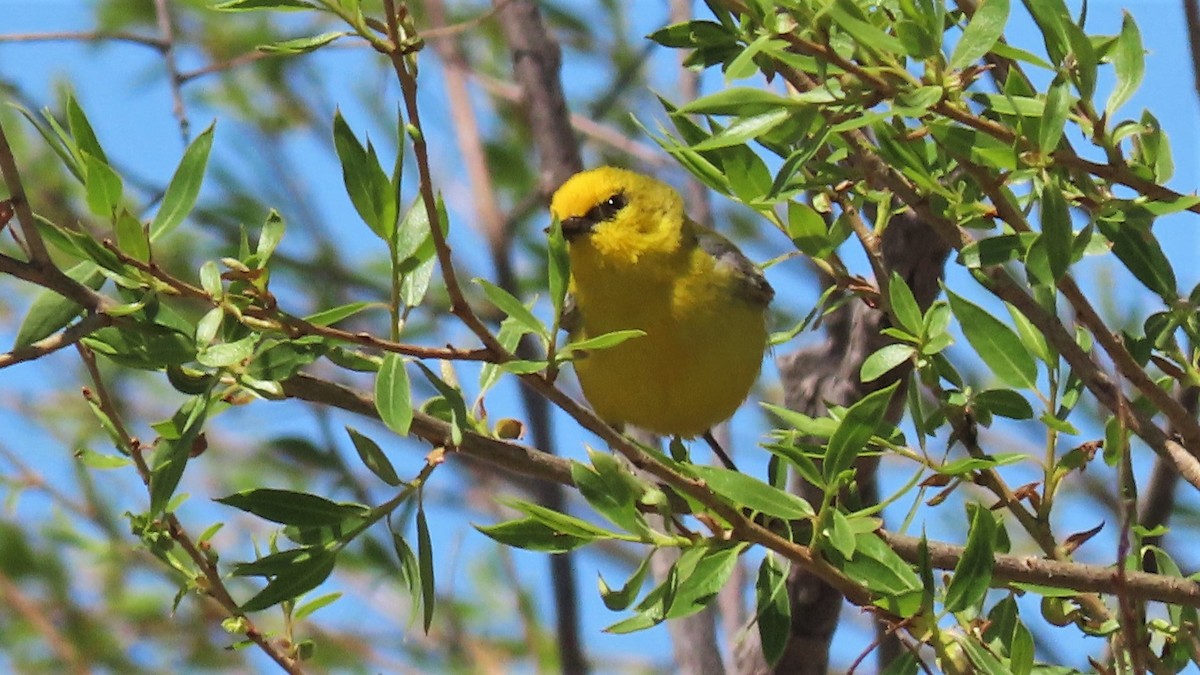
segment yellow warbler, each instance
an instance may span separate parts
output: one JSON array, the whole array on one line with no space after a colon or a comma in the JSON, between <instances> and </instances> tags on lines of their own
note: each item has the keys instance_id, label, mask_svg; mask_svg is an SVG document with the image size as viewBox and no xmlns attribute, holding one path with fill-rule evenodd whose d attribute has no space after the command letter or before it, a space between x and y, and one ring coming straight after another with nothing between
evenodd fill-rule
<instances>
[{"instance_id":1,"label":"yellow warbler","mask_svg":"<svg viewBox=\"0 0 1200 675\"><path fill-rule=\"evenodd\" d=\"M613 424L630 424L656 433L684 437L706 436L710 427L730 417L747 395L758 375L768 339L765 315L774 292L759 270L727 239L687 217L681 195L665 183L631 171L603 166L573 176L557 190L550 205L569 245L573 304L563 323L575 340L627 329L640 329L647 334L579 357L573 364L586 397L600 417Z\"/></svg>"}]
</instances>

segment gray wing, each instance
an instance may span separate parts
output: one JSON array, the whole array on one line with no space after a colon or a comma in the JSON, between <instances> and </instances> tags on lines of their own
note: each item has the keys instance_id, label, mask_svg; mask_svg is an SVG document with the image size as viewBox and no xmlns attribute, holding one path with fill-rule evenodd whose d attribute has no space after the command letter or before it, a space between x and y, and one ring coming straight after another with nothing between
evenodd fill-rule
<instances>
[{"instance_id":1,"label":"gray wing","mask_svg":"<svg viewBox=\"0 0 1200 675\"><path fill-rule=\"evenodd\" d=\"M560 318L560 329L566 332L571 339L577 336L582 326L582 319L580 311L574 297L573 293L567 293Z\"/></svg>"},{"instance_id":2,"label":"gray wing","mask_svg":"<svg viewBox=\"0 0 1200 675\"><path fill-rule=\"evenodd\" d=\"M715 231L699 225L694 225L698 246L717 260L717 266L733 270L737 280L739 296L757 305L766 307L774 297L774 291L757 266L744 255L731 241Z\"/></svg>"}]
</instances>

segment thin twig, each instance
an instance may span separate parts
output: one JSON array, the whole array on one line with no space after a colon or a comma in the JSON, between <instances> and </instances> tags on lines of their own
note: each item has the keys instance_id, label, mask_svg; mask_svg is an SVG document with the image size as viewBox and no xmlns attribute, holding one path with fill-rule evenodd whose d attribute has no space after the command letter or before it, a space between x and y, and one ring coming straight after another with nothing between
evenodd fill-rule
<instances>
[{"instance_id":1,"label":"thin twig","mask_svg":"<svg viewBox=\"0 0 1200 675\"><path fill-rule=\"evenodd\" d=\"M121 31L53 31L47 32L5 34L0 35L0 43L68 41L99 42L109 41L126 42L149 47L159 52L164 52L169 48L169 44L160 38Z\"/></svg>"},{"instance_id":2,"label":"thin twig","mask_svg":"<svg viewBox=\"0 0 1200 675\"><path fill-rule=\"evenodd\" d=\"M27 247L29 256L32 261L40 263L49 261L49 255L40 234L36 228L34 216L22 183L20 172L13 152L2 125L0 125L0 173L8 190L11 207L15 212Z\"/></svg>"},{"instance_id":3,"label":"thin twig","mask_svg":"<svg viewBox=\"0 0 1200 675\"><path fill-rule=\"evenodd\" d=\"M229 617L241 620L245 637L253 642L269 657L285 671L293 675L302 675L303 671L296 660L286 651L285 647L269 639L239 607L225 586L224 579L214 560L200 550L173 513L167 513L162 516L167 532L173 541L184 551L204 577L206 583L200 586L203 594L215 600ZM77 349L90 375L94 387L93 400L110 420L117 434L121 450L130 456L144 485L149 487L152 473L143 453L141 443L130 435L115 403L101 375L94 355L89 348L77 344Z\"/></svg>"},{"instance_id":4,"label":"thin twig","mask_svg":"<svg viewBox=\"0 0 1200 675\"><path fill-rule=\"evenodd\" d=\"M467 79L470 72L466 57L457 41L452 39L432 43L445 64L445 77L456 138L468 171L477 212L476 227L483 231L500 287L510 292L517 292L519 284L512 255L511 232L506 226L509 221L502 216L487 162L483 137L470 100ZM549 559L560 665L564 672L585 674L589 667L582 641L578 586L574 570L575 556L569 552ZM526 387L521 387L520 394L535 446L549 454L556 454L550 407L546 399ZM539 503L558 512L567 509L567 497L561 485L544 482L534 487ZM519 358L538 359L540 348L532 338L525 335L515 350ZM446 20L443 2L432 0L426 6L435 27ZM532 25L525 28L529 33L543 31L542 40L546 43L554 42L541 25ZM510 3L506 1L494 4L493 11L499 11ZM537 14L522 14L527 20L537 20ZM556 110L565 112L565 102Z\"/></svg>"},{"instance_id":5,"label":"thin twig","mask_svg":"<svg viewBox=\"0 0 1200 675\"><path fill-rule=\"evenodd\" d=\"M23 362L37 359L48 354L72 345L96 331L113 323L112 317L106 314L91 314L61 332L30 344L0 355L0 369L4 368Z\"/></svg>"},{"instance_id":6,"label":"thin twig","mask_svg":"<svg viewBox=\"0 0 1200 675\"><path fill-rule=\"evenodd\" d=\"M993 583L1001 587L1011 582L1034 583L1085 592L1112 594L1115 570L1111 567L1042 559L1034 556L1000 554L995 556L996 564ZM572 486L571 462L514 442L500 440L465 431L456 451L484 461L510 472ZM282 383L287 396L334 407L377 419L378 415L371 395L300 373ZM1188 579L1141 572L1130 572L1126 578L1126 589L1133 597L1200 608L1200 583ZM448 423L418 412L413 422L413 433L435 445L445 445L451 441L451 429ZM920 539L877 529L878 534L904 559L914 564L919 562ZM964 547L940 542L928 542L934 569L953 570L964 553ZM758 542L797 562L810 558L806 554L798 560L790 554L800 547L790 542L780 547L778 540L757 535L749 541ZM616 445L624 441L611 429L604 440ZM583 415L587 410L577 403L569 406L568 412ZM701 503L713 501L710 493ZM683 481L694 485L694 481L680 476Z\"/></svg>"},{"instance_id":7,"label":"thin twig","mask_svg":"<svg viewBox=\"0 0 1200 675\"><path fill-rule=\"evenodd\" d=\"M155 8L156 20L162 43L166 46L162 51L163 59L167 72L172 98L172 113L178 121L183 142L186 146L190 139L190 125L183 97L181 76L177 65L173 24L167 0L155 0Z\"/></svg>"},{"instance_id":8,"label":"thin twig","mask_svg":"<svg viewBox=\"0 0 1200 675\"><path fill-rule=\"evenodd\" d=\"M1200 2L1196 0L1183 0L1183 4L1187 29L1189 49L1192 62L1195 90L1200 96Z\"/></svg>"}]
</instances>

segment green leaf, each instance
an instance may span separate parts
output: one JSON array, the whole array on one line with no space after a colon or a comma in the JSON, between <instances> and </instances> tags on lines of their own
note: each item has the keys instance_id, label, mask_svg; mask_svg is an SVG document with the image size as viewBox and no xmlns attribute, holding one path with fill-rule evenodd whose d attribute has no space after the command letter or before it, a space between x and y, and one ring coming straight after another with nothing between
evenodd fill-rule
<instances>
[{"instance_id":1,"label":"green leaf","mask_svg":"<svg viewBox=\"0 0 1200 675\"><path fill-rule=\"evenodd\" d=\"M108 219L113 217L121 203L123 187L121 178L104 160L90 154L85 154L85 182L86 202L90 211L98 217Z\"/></svg>"},{"instance_id":2,"label":"green leaf","mask_svg":"<svg viewBox=\"0 0 1200 675\"><path fill-rule=\"evenodd\" d=\"M922 580L903 559L897 554L874 532L863 532L858 535L853 558L845 562L842 568L845 573L877 594L876 604L899 616L911 616L920 609L923 591Z\"/></svg>"},{"instance_id":3,"label":"green leaf","mask_svg":"<svg viewBox=\"0 0 1200 675\"><path fill-rule=\"evenodd\" d=\"M343 181L348 195L357 213L373 232L385 242L391 242L397 226L398 205L396 201L396 193L375 152L369 141L365 149L338 110L333 120L333 137L335 149L342 167ZM418 201L413 208L422 208Z\"/></svg>"},{"instance_id":4,"label":"green leaf","mask_svg":"<svg viewBox=\"0 0 1200 675\"><path fill-rule=\"evenodd\" d=\"M406 589L413 599L410 621L416 618L416 614L420 605L420 571L416 556L411 547L402 535L393 528L389 519L389 530L392 536L393 548L397 555L399 562L398 571Z\"/></svg>"},{"instance_id":5,"label":"green leaf","mask_svg":"<svg viewBox=\"0 0 1200 675\"><path fill-rule=\"evenodd\" d=\"M850 558L854 553L856 546L856 535L852 524L845 514L835 508L830 508L828 525L822 533L827 539L830 545L835 549L845 558Z\"/></svg>"},{"instance_id":6,"label":"green leaf","mask_svg":"<svg viewBox=\"0 0 1200 675\"><path fill-rule=\"evenodd\" d=\"M1113 252L1138 280L1172 304L1178 294L1175 274L1159 243L1150 230L1154 218L1142 209L1135 209L1125 214L1125 222L1101 218L1096 221L1101 233L1113 244Z\"/></svg>"},{"instance_id":7,"label":"green leaf","mask_svg":"<svg viewBox=\"0 0 1200 675\"><path fill-rule=\"evenodd\" d=\"M838 0L826 8L830 16L846 33L851 36L858 45L867 46L879 51L894 54L901 54L906 53L903 44L894 36L885 32L863 17L861 10L850 0Z\"/></svg>"},{"instance_id":8,"label":"green leaf","mask_svg":"<svg viewBox=\"0 0 1200 675\"><path fill-rule=\"evenodd\" d=\"M258 334L252 334L233 342L214 344L206 347L197 354L197 360L203 365L214 368L224 368L247 361L251 358L260 337Z\"/></svg>"},{"instance_id":9,"label":"green leaf","mask_svg":"<svg viewBox=\"0 0 1200 675\"><path fill-rule=\"evenodd\" d=\"M1045 155L1049 155L1056 149L1063 134L1072 99L1066 78L1057 77L1052 83L1046 95L1044 112L1040 122L1038 136L1038 145L1041 152Z\"/></svg>"},{"instance_id":10,"label":"green leaf","mask_svg":"<svg viewBox=\"0 0 1200 675\"><path fill-rule=\"evenodd\" d=\"M482 278L476 278L472 280L481 287L488 298L493 304L508 316L519 322L530 331L545 337L549 337L549 330L532 313L529 309L507 291L492 283Z\"/></svg>"},{"instance_id":11,"label":"green leaf","mask_svg":"<svg viewBox=\"0 0 1200 675\"><path fill-rule=\"evenodd\" d=\"M150 257L150 245L144 224L122 207L115 220L116 239L119 248L131 257L143 261L148 261Z\"/></svg>"},{"instance_id":12,"label":"green leaf","mask_svg":"<svg viewBox=\"0 0 1200 675\"><path fill-rule=\"evenodd\" d=\"M823 468L823 473L827 481L832 481L838 474L852 467L859 454L863 451L883 420L890 401L900 383L896 382L886 388L870 393L848 408L842 420L830 438Z\"/></svg>"},{"instance_id":13,"label":"green leaf","mask_svg":"<svg viewBox=\"0 0 1200 675\"><path fill-rule=\"evenodd\" d=\"M501 544L526 550L551 553L565 553L592 542L593 538L579 537L560 532L542 522L530 517L526 517L489 526L474 526L478 531Z\"/></svg>"},{"instance_id":14,"label":"green leaf","mask_svg":"<svg viewBox=\"0 0 1200 675\"><path fill-rule=\"evenodd\" d=\"M191 211L197 199L204 176L214 136L215 122L194 139L185 151L183 156L164 193L161 204L149 228L150 238L152 242L176 228Z\"/></svg>"},{"instance_id":15,"label":"green leaf","mask_svg":"<svg viewBox=\"0 0 1200 675\"><path fill-rule=\"evenodd\" d=\"M313 494L270 488L256 488L242 491L213 501L239 509L276 523L309 527L334 526L352 518L360 518L369 515L369 508L359 504L338 503Z\"/></svg>"},{"instance_id":16,"label":"green leaf","mask_svg":"<svg viewBox=\"0 0 1200 675\"><path fill-rule=\"evenodd\" d=\"M304 317L304 321L319 326L329 326L337 323L372 306L379 306L378 303L362 301L347 304L321 311Z\"/></svg>"},{"instance_id":17,"label":"green leaf","mask_svg":"<svg viewBox=\"0 0 1200 675\"><path fill-rule=\"evenodd\" d=\"M53 291L47 289L42 291L36 296L22 322L15 339L14 348L24 347L48 337L68 324L83 311L82 307ZM103 285L105 278L96 265L89 261L83 261L66 270L65 274L72 279L94 290L98 289Z\"/></svg>"},{"instance_id":18,"label":"green leaf","mask_svg":"<svg viewBox=\"0 0 1200 675\"><path fill-rule=\"evenodd\" d=\"M220 11L235 12L267 9L291 10L304 9L317 9L316 5L304 0L230 0L213 6L209 9Z\"/></svg>"},{"instance_id":19,"label":"green leaf","mask_svg":"<svg viewBox=\"0 0 1200 675\"><path fill-rule=\"evenodd\" d=\"M530 517L543 523L557 531L577 537L593 539L614 538L620 536L615 533L577 518L546 507L523 500L512 498L501 500L503 504L519 511Z\"/></svg>"},{"instance_id":20,"label":"green leaf","mask_svg":"<svg viewBox=\"0 0 1200 675\"><path fill-rule=\"evenodd\" d=\"M417 360L415 364L425 377L441 396L439 410L431 407L427 403L425 411L447 421L451 426L451 439L454 446L462 443L463 426L471 423L471 417L466 408L466 403L460 390L446 382L421 361ZM443 361L443 367L450 367L447 363ZM432 398L430 402L438 400Z\"/></svg>"},{"instance_id":21,"label":"green leaf","mask_svg":"<svg viewBox=\"0 0 1200 675\"><path fill-rule=\"evenodd\" d=\"M104 470L119 468L123 468L131 465L132 461L128 458L122 456L99 453L90 449L84 448L75 453L76 458L80 460L83 465L93 469Z\"/></svg>"},{"instance_id":22,"label":"green leaf","mask_svg":"<svg viewBox=\"0 0 1200 675\"><path fill-rule=\"evenodd\" d=\"M946 610L952 612L960 612L981 603L989 588L994 566L996 531L995 518L988 509L974 505L966 547L955 567L951 581L946 590L945 605Z\"/></svg>"},{"instance_id":23,"label":"green leaf","mask_svg":"<svg viewBox=\"0 0 1200 675\"><path fill-rule=\"evenodd\" d=\"M620 589L614 590L609 587L602 576L598 574L598 586L602 600L607 608L612 611L622 611L628 608L635 599L643 584L650 567L650 556L646 556L634 572Z\"/></svg>"},{"instance_id":24,"label":"green leaf","mask_svg":"<svg viewBox=\"0 0 1200 675\"><path fill-rule=\"evenodd\" d=\"M65 105L68 128L76 146L81 155L90 155L104 164L108 165L108 159L102 148L86 115L80 106L73 92L68 92Z\"/></svg>"},{"instance_id":25,"label":"green leaf","mask_svg":"<svg viewBox=\"0 0 1200 675\"><path fill-rule=\"evenodd\" d=\"M772 552L768 552L760 565L755 586L756 606L756 621L758 628L763 654L768 666L774 667L782 656L791 637L791 605L786 584L787 574L786 561L780 562Z\"/></svg>"},{"instance_id":26,"label":"green leaf","mask_svg":"<svg viewBox=\"0 0 1200 675\"><path fill-rule=\"evenodd\" d=\"M743 87L732 87L693 100L678 109L679 114L694 114L755 116L785 107L793 107L806 105L798 101L780 96L764 89Z\"/></svg>"},{"instance_id":27,"label":"green leaf","mask_svg":"<svg viewBox=\"0 0 1200 675\"><path fill-rule=\"evenodd\" d=\"M923 327L923 316L919 306L912 292L903 278L897 272L892 272L888 287L890 306L899 321L901 326L912 335L920 335Z\"/></svg>"},{"instance_id":28,"label":"green leaf","mask_svg":"<svg viewBox=\"0 0 1200 675\"><path fill-rule=\"evenodd\" d=\"M832 251L828 235L828 226L823 217L813 208L800 202L789 200L788 209L787 234L800 251L814 258L822 258Z\"/></svg>"},{"instance_id":29,"label":"green leaf","mask_svg":"<svg viewBox=\"0 0 1200 675\"><path fill-rule=\"evenodd\" d=\"M947 65L952 69L961 69L977 61L991 50L1003 33L1008 17L1010 8L1008 0L986 0L979 5L954 50Z\"/></svg>"},{"instance_id":30,"label":"green leaf","mask_svg":"<svg viewBox=\"0 0 1200 675\"><path fill-rule=\"evenodd\" d=\"M569 287L570 263L567 245L561 229L561 224L556 219L548 231L547 251L548 265L548 286L555 317L561 318Z\"/></svg>"},{"instance_id":31,"label":"green leaf","mask_svg":"<svg viewBox=\"0 0 1200 675\"><path fill-rule=\"evenodd\" d=\"M368 469L388 485L395 487L401 485L403 481L399 477L394 467L378 444L370 438L362 434L352 427L346 426L345 429L350 437L361 460Z\"/></svg>"},{"instance_id":32,"label":"green leaf","mask_svg":"<svg viewBox=\"0 0 1200 675\"><path fill-rule=\"evenodd\" d=\"M959 320L964 334L971 345L999 380L1011 386L1029 389L1036 387L1037 367L1033 357L1010 328L978 306L947 290L952 311Z\"/></svg>"},{"instance_id":33,"label":"green leaf","mask_svg":"<svg viewBox=\"0 0 1200 675\"><path fill-rule=\"evenodd\" d=\"M271 209L261 230L260 235L255 251L255 267L260 269L266 267L268 261L282 239L286 228L286 223L276 210Z\"/></svg>"},{"instance_id":34,"label":"green leaf","mask_svg":"<svg viewBox=\"0 0 1200 675\"><path fill-rule=\"evenodd\" d=\"M429 528L423 506L423 501L418 501L418 508L416 516L417 540L417 556L420 573L424 631L427 635L432 621L436 601L435 578L433 552Z\"/></svg>"},{"instance_id":35,"label":"green leaf","mask_svg":"<svg viewBox=\"0 0 1200 675\"><path fill-rule=\"evenodd\" d=\"M582 495L596 511L619 527L631 532L639 532L647 528L637 508L637 500L645 490L630 472L626 470L608 453L597 452L589 448L588 453L593 463L590 467L579 462L572 462L571 469L572 479Z\"/></svg>"},{"instance_id":36,"label":"green leaf","mask_svg":"<svg viewBox=\"0 0 1200 675\"><path fill-rule=\"evenodd\" d=\"M701 142L692 146L693 151L700 152L740 145L765 134L789 119L793 112L785 108L777 108L755 116L738 118L726 128Z\"/></svg>"},{"instance_id":37,"label":"green leaf","mask_svg":"<svg viewBox=\"0 0 1200 675\"><path fill-rule=\"evenodd\" d=\"M1144 73L1144 49L1140 32L1132 16L1128 11L1123 11L1124 16L1121 30L1117 37L1115 47L1110 57L1115 69L1117 84L1107 101L1105 111L1110 118L1127 101L1140 86Z\"/></svg>"},{"instance_id":38,"label":"green leaf","mask_svg":"<svg viewBox=\"0 0 1200 675\"><path fill-rule=\"evenodd\" d=\"M674 595L664 618L669 619L676 619L690 616L704 609L724 586L737 565L738 557L747 544L740 543L732 545L707 546L703 550L703 554L690 571L680 570ZM684 566L684 557L676 563L677 569Z\"/></svg>"},{"instance_id":39,"label":"green leaf","mask_svg":"<svg viewBox=\"0 0 1200 675\"><path fill-rule=\"evenodd\" d=\"M150 516L156 516L164 512L181 479L189 459L194 449L194 444L198 441L208 414L209 402L207 392L187 400L171 418L174 434L160 431L161 439L153 459L154 465L151 472L149 489L150 499Z\"/></svg>"},{"instance_id":40,"label":"green leaf","mask_svg":"<svg viewBox=\"0 0 1200 675\"><path fill-rule=\"evenodd\" d=\"M343 594L340 592L332 592L320 596L296 608L292 615L293 620L298 621L303 619L320 609L329 605L338 600Z\"/></svg>"},{"instance_id":41,"label":"green leaf","mask_svg":"<svg viewBox=\"0 0 1200 675\"><path fill-rule=\"evenodd\" d=\"M1040 202L1042 234L1041 238L1049 264L1050 272L1055 283L1065 275L1072 260L1073 230L1069 208L1061 189L1056 181L1047 181L1042 188Z\"/></svg>"},{"instance_id":42,"label":"green leaf","mask_svg":"<svg viewBox=\"0 0 1200 675\"><path fill-rule=\"evenodd\" d=\"M803 519L810 518L816 514L807 501L797 496L777 489L755 478L739 472L717 467L694 465L689 469L705 482L713 492L731 501L739 507L743 507L762 513L784 519Z\"/></svg>"},{"instance_id":43,"label":"green leaf","mask_svg":"<svg viewBox=\"0 0 1200 675\"><path fill-rule=\"evenodd\" d=\"M891 344L881 348L867 357L862 364L860 375L862 382L871 382L888 373L898 366L910 360L917 351L915 347L905 344Z\"/></svg>"},{"instance_id":44,"label":"green leaf","mask_svg":"<svg viewBox=\"0 0 1200 675\"><path fill-rule=\"evenodd\" d=\"M287 600L293 599L315 588L325 581L331 573L335 565L336 557L334 553L322 548L308 549L309 555L298 559L289 567L282 571L257 594L240 606L241 612L251 612L265 609Z\"/></svg>"},{"instance_id":45,"label":"green leaf","mask_svg":"<svg viewBox=\"0 0 1200 675\"><path fill-rule=\"evenodd\" d=\"M375 405L381 419L388 428L400 435L407 435L411 426L413 415L410 384L405 367L404 359L397 353L388 353L384 358L376 377L375 388Z\"/></svg>"},{"instance_id":46,"label":"green leaf","mask_svg":"<svg viewBox=\"0 0 1200 675\"><path fill-rule=\"evenodd\" d=\"M1029 419L1033 417L1034 412L1030 403L1019 393L1011 390L1003 389L993 389L980 392L973 397L973 407L981 408L993 414L1012 419Z\"/></svg>"},{"instance_id":47,"label":"green leaf","mask_svg":"<svg viewBox=\"0 0 1200 675\"><path fill-rule=\"evenodd\" d=\"M270 54L294 54L307 53L352 33L342 31L322 33L318 35L291 39L258 46L258 51Z\"/></svg>"},{"instance_id":48,"label":"green leaf","mask_svg":"<svg viewBox=\"0 0 1200 675\"><path fill-rule=\"evenodd\" d=\"M632 339L645 336L646 332L639 329L628 329L615 331L578 341L569 343L563 347L562 352L571 352L604 349L618 345Z\"/></svg>"}]
</instances>

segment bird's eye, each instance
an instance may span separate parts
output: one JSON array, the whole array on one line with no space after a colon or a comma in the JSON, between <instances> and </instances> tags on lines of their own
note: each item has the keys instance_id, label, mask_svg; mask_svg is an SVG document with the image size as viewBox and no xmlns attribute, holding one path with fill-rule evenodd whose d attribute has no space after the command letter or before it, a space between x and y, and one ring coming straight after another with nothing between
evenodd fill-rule
<instances>
[{"instance_id":1,"label":"bird's eye","mask_svg":"<svg viewBox=\"0 0 1200 675\"><path fill-rule=\"evenodd\" d=\"M602 220L609 220L615 217L618 212L628 204L627 199L623 193L617 193L610 197L597 207Z\"/></svg>"}]
</instances>

